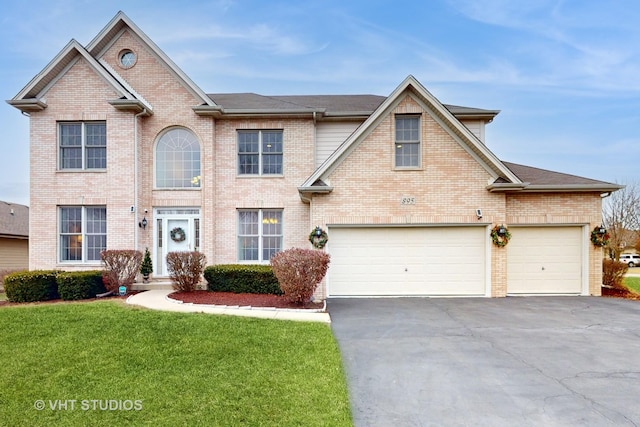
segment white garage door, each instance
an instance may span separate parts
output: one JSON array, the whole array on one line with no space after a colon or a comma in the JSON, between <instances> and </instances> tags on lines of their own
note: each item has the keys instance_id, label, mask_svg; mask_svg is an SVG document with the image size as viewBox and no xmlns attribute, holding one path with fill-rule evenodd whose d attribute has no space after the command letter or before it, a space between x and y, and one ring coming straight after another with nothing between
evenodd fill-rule
<instances>
[{"instance_id":1,"label":"white garage door","mask_svg":"<svg viewBox=\"0 0 640 427\"><path fill-rule=\"evenodd\" d=\"M329 296L392 296L415 295L485 295L486 271L486 241L488 234L485 227L429 227L413 228L329 228L329 250L331 258L327 284Z\"/></svg>"},{"instance_id":2,"label":"white garage door","mask_svg":"<svg viewBox=\"0 0 640 427\"><path fill-rule=\"evenodd\" d=\"M510 230L512 237L507 246L507 294L582 294L582 262L583 258L582 235L582 227L514 227Z\"/></svg>"}]
</instances>

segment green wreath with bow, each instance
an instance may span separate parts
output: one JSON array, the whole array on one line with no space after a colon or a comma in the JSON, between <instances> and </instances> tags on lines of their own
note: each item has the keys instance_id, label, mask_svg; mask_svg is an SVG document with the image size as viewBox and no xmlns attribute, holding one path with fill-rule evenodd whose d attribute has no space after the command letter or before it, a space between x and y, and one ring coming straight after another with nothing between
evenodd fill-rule
<instances>
[{"instance_id":1,"label":"green wreath with bow","mask_svg":"<svg viewBox=\"0 0 640 427\"><path fill-rule=\"evenodd\" d=\"M180 227L175 227L170 231L170 235L171 239L175 242L181 242L185 240L186 236L184 229Z\"/></svg>"},{"instance_id":2,"label":"green wreath with bow","mask_svg":"<svg viewBox=\"0 0 640 427\"><path fill-rule=\"evenodd\" d=\"M326 244L328 240L328 236L326 232L319 227L317 227L313 230L312 230L309 236L309 240L314 247L318 249L323 249Z\"/></svg>"},{"instance_id":3,"label":"green wreath with bow","mask_svg":"<svg viewBox=\"0 0 640 427\"><path fill-rule=\"evenodd\" d=\"M592 230L591 235L591 241L595 247L603 247L609 244L610 235L606 231L602 232L603 228L601 226L597 226Z\"/></svg>"},{"instance_id":4,"label":"green wreath with bow","mask_svg":"<svg viewBox=\"0 0 640 427\"><path fill-rule=\"evenodd\" d=\"M499 247L503 247L507 245L511 237L511 235L507 227L503 225L497 225L492 228L490 235L494 244Z\"/></svg>"}]
</instances>

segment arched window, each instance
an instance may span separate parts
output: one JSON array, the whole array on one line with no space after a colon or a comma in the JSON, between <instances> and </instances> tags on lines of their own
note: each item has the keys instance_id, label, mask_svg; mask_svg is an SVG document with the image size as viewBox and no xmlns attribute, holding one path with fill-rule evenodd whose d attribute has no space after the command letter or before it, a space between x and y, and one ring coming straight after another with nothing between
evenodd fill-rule
<instances>
[{"instance_id":1,"label":"arched window","mask_svg":"<svg viewBox=\"0 0 640 427\"><path fill-rule=\"evenodd\" d=\"M194 134L188 130L181 128L174 128L163 134L158 141L156 148L156 188L199 188L201 179L200 156L200 145Z\"/></svg>"}]
</instances>

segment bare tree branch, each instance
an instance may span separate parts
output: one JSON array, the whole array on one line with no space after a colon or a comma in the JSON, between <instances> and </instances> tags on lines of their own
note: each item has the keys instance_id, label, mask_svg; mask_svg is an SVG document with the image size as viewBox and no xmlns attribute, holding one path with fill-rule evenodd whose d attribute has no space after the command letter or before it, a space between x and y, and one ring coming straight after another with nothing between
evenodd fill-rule
<instances>
[{"instance_id":1,"label":"bare tree branch","mask_svg":"<svg viewBox=\"0 0 640 427\"><path fill-rule=\"evenodd\" d=\"M640 234L640 187L637 182L632 182L621 189L613 193L603 201L603 224L607 229L610 236L609 244L607 247L610 257L617 260L624 247L635 246Z\"/></svg>"}]
</instances>

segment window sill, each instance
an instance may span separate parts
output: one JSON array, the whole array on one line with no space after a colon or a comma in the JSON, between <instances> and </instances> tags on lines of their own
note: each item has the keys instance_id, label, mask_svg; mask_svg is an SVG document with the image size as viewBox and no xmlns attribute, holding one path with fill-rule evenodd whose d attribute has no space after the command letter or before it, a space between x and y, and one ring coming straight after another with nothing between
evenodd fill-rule
<instances>
[{"instance_id":1,"label":"window sill","mask_svg":"<svg viewBox=\"0 0 640 427\"><path fill-rule=\"evenodd\" d=\"M393 167L392 171L423 171L424 169L424 167L419 166L413 167Z\"/></svg>"},{"instance_id":2,"label":"window sill","mask_svg":"<svg viewBox=\"0 0 640 427\"><path fill-rule=\"evenodd\" d=\"M57 266L62 267L62 266L67 267L78 267L97 266L101 266L101 262L99 261L58 261Z\"/></svg>"},{"instance_id":3,"label":"window sill","mask_svg":"<svg viewBox=\"0 0 640 427\"><path fill-rule=\"evenodd\" d=\"M249 179L253 178L258 179L280 178L284 178L284 174L268 174L264 175L236 175L236 178L245 179Z\"/></svg>"},{"instance_id":4,"label":"window sill","mask_svg":"<svg viewBox=\"0 0 640 427\"><path fill-rule=\"evenodd\" d=\"M154 188L153 191L199 191L203 188L201 187L178 187L174 188Z\"/></svg>"},{"instance_id":5,"label":"window sill","mask_svg":"<svg viewBox=\"0 0 640 427\"><path fill-rule=\"evenodd\" d=\"M57 169L56 172L65 173L106 173L108 169Z\"/></svg>"}]
</instances>

